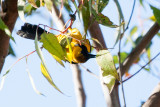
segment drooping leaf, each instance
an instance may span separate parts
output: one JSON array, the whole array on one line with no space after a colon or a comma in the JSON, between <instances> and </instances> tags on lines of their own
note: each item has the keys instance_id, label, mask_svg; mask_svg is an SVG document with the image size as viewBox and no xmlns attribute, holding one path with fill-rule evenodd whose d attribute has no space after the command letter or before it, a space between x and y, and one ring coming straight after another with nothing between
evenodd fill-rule
<instances>
[{"instance_id":1,"label":"drooping leaf","mask_svg":"<svg viewBox=\"0 0 160 107\"><path fill-rule=\"evenodd\" d=\"M130 29L130 34L131 35L127 36L127 40L125 42L125 46L129 41L131 43L133 48L135 48L136 44L135 43L132 39L132 36L137 32L138 28L137 26L133 26L131 30Z\"/></svg>"},{"instance_id":2,"label":"drooping leaf","mask_svg":"<svg viewBox=\"0 0 160 107\"><path fill-rule=\"evenodd\" d=\"M108 50L100 50L97 54L96 58L97 62L100 67L102 71L102 75L104 79L103 80L107 85L110 92L111 92L111 90L114 86L115 81L116 79L119 80L119 77L116 70L115 65L113 61L113 60L112 56Z\"/></svg>"},{"instance_id":3,"label":"drooping leaf","mask_svg":"<svg viewBox=\"0 0 160 107\"><path fill-rule=\"evenodd\" d=\"M160 25L160 9L156 8L157 7L150 6L153 11L153 13L156 19L158 24Z\"/></svg>"},{"instance_id":4,"label":"drooping leaf","mask_svg":"<svg viewBox=\"0 0 160 107\"><path fill-rule=\"evenodd\" d=\"M58 41L56 36L50 33L48 34L44 32L41 36L41 38L40 42L44 43L43 44L43 47L47 50L49 50L47 51L54 55L58 57L59 59L64 60L65 60L65 57L66 55L61 46L59 42Z\"/></svg>"},{"instance_id":5,"label":"drooping leaf","mask_svg":"<svg viewBox=\"0 0 160 107\"><path fill-rule=\"evenodd\" d=\"M52 86L56 89L63 94L60 89L56 86L51 77L48 71L45 66L43 66L42 62L40 66L41 70L41 71L43 75Z\"/></svg>"},{"instance_id":6,"label":"drooping leaf","mask_svg":"<svg viewBox=\"0 0 160 107\"><path fill-rule=\"evenodd\" d=\"M36 51L38 55L42 62L41 63L41 67L40 65L42 73L51 85L57 90L61 93L63 94L59 89L54 83L52 80L52 78L51 78L47 69L47 68L43 55L41 50L38 45L38 36L36 31L35 44Z\"/></svg>"},{"instance_id":7,"label":"drooping leaf","mask_svg":"<svg viewBox=\"0 0 160 107\"><path fill-rule=\"evenodd\" d=\"M56 56L51 54L58 63L64 67L64 65L61 59Z\"/></svg>"},{"instance_id":8,"label":"drooping leaf","mask_svg":"<svg viewBox=\"0 0 160 107\"><path fill-rule=\"evenodd\" d=\"M39 95L46 96L44 94L39 91L38 91L36 87L33 79L29 71L27 70L26 70L28 74L30 81L34 91Z\"/></svg>"},{"instance_id":9,"label":"drooping leaf","mask_svg":"<svg viewBox=\"0 0 160 107\"><path fill-rule=\"evenodd\" d=\"M53 4L52 0L44 0L45 4L45 5L49 11L52 11Z\"/></svg>"},{"instance_id":10,"label":"drooping leaf","mask_svg":"<svg viewBox=\"0 0 160 107\"><path fill-rule=\"evenodd\" d=\"M10 43L9 45L9 55L11 55L15 57L16 56L14 51Z\"/></svg>"},{"instance_id":11,"label":"drooping leaf","mask_svg":"<svg viewBox=\"0 0 160 107\"><path fill-rule=\"evenodd\" d=\"M139 27L135 26L130 30L130 36L132 36L137 32L138 28Z\"/></svg>"},{"instance_id":12,"label":"drooping leaf","mask_svg":"<svg viewBox=\"0 0 160 107\"><path fill-rule=\"evenodd\" d=\"M109 1L110 0L99 0L98 7L98 11L100 14L107 5Z\"/></svg>"},{"instance_id":13,"label":"drooping leaf","mask_svg":"<svg viewBox=\"0 0 160 107\"><path fill-rule=\"evenodd\" d=\"M32 15L31 14L33 10L33 8L31 4L26 4L28 5L25 5L24 9L24 13L28 15Z\"/></svg>"},{"instance_id":14,"label":"drooping leaf","mask_svg":"<svg viewBox=\"0 0 160 107\"><path fill-rule=\"evenodd\" d=\"M144 7L143 2L143 0L139 0L140 4Z\"/></svg>"},{"instance_id":15,"label":"drooping leaf","mask_svg":"<svg viewBox=\"0 0 160 107\"><path fill-rule=\"evenodd\" d=\"M18 0L18 12L20 19L24 22L26 22L24 15L24 10L25 4L25 0Z\"/></svg>"},{"instance_id":16,"label":"drooping leaf","mask_svg":"<svg viewBox=\"0 0 160 107\"><path fill-rule=\"evenodd\" d=\"M147 50L147 55L149 62L151 59L151 49L149 47Z\"/></svg>"},{"instance_id":17,"label":"drooping leaf","mask_svg":"<svg viewBox=\"0 0 160 107\"><path fill-rule=\"evenodd\" d=\"M89 9L89 5L88 1L85 0L83 5L81 9L80 10L81 15L80 13L80 15L82 20L83 20L84 29L85 35L86 33L89 25L90 13Z\"/></svg>"},{"instance_id":18,"label":"drooping leaf","mask_svg":"<svg viewBox=\"0 0 160 107\"><path fill-rule=\"evenodd\" d=\"M116 79L113 75L107 74L109 75L103 76L103 80L105 84L106 84L108 88L110 93L112 92L112 90L114 87Z\"/></svg>"},{"instance_id":19,"label":"drooping leaf","mask_svg":"<svg viewBox=\"0 0 160 107\"><path fill-rule=\"evenodd\" d=\"M128 55L128 53L124 52L122 52L120 53L121 57L121 64L123 62ZM115 64L119 64L118 57L117 55L114 55L113 58Z\"/></svg>"},{"instance_id":20,"label":"drooping leaf","mask_svg":"<svg viewBox=\"0 0 160 107\"><path fill-rule=\"evenodd\" d=\"M100 48L103 48L102 44L97 40L99 39L92 38L90 39L97 43L102 47Z\"/></svg>"},{"instance_id":21,"label":"drooping leaf","mask_svg":"<svg viewBox=\"0 0 160 107\"><path fill-rule=\"evenodd\" d=\"M71 13L72 12L73 14L73 11L70 4L68 0L65 0L64 2L64 6L69 13Z\"/></svg>"},{"instance_id":22,"label":"drooping leaf","mask_svg":"<svg viewBox=\"0 0 160 107\"><path fill-rule=\"evenodd\" d=\"M1 78L0 87L0 91L3 89L4 83L6 76L4 76Z\"/></svg>"},{"instance_id":23,"label":"drooping leaf","mask_svg":"<svg viewBox=\"0 0 160 107\"><path fill-rule=\"evenodd\" d=\"M92 13L95 19L98 23L108 27L110 27L114 28L119 27L117 25L113 24L113 22L106 16L101 13L98 13L98 15L94 9L92 9Z\"/></svg>"},{"instance_id":24,"label":"drooping leaf","mask_svg":"<svg viewBox=\"0 0 160 107\"><path fill-rule=\"evenodd\" d=\"M27 60L27 57L26 60L26 72L27 72L32 86L34 91L39 95L43 95L44 96L44 94L43 94L39 91L38 91L36 87L33 79L29 71Z\"/></svg>"},{"instance_id":25,"label":"drooping leaf","mask_svg":"<svg viewBox=\"0 0 160 107\"><path fill-rule=\"evenodd\" d=\"M7 26L3 21L0 16L0 29L4 31L11 39L11 41L12 39L14 43L15 42L14 38L12 36L10 31Z\"/></svg>"},{"instance_id":26,"label":"drooping leaf","mask_svg":"<svg viewBox=\"0 0 160 107\"><path fill-rule=\"evenodd\" d=\"M33 7L38 8L36 4L35 0L28 0L28 4L29 2ZM38 1L39 1L40 0L38 0Z\"/></svg>"}]
</instances>

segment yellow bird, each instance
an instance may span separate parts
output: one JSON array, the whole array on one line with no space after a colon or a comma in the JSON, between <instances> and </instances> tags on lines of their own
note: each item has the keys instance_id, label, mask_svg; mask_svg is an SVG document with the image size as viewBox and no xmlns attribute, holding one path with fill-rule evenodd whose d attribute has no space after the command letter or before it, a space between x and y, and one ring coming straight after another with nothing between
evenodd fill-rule
<instances>
[{"instance_id":1,"label":"yellow bird","mask_svg":"<svg viewBox=\"0 0 160 107\"><path fill-rule=\"evenodd\" d=\"M91 46L89 40L87 39L83 39L82 35L81 34L78 29L74 28L72 29L70 28L68 29L69 33L67 33L67 37L70 41L70 43L71 44L67 44L65 35L64 35L61 34L57 36L57 38L62 47L66 50L67 55L67 59L66 60L72 63L83 63L87 61L87 60L91 58L95 58L95 55L90 54L91 50ZM43 29L39 27L38 28L37 30L37 25L33 25L28 23L25 23L24 26L21 27L21 30L18 31L17 34L24 38L31 39L33 39L34 41L36 34L36 30L38 33L38 37L39 41L41 39L40 37L43 32L48 32ZM71 46L71 52L69 49L69 45Z\"/></svg>"}]
</instances>

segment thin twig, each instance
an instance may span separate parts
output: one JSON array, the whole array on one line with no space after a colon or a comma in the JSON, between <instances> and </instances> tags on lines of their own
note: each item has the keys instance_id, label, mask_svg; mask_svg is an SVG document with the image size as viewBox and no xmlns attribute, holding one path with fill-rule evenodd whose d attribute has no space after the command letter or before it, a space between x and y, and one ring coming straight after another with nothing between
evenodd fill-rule
<instances>
[{"instance_id":1,"label":"thin twig","mask_svg":"<svg viewBox=\"0 0 160 107\"><path fill-rule=\"evenodd\" d=\"M123 32L121 35L121 27L120 27L119 32L120 37L119 46L118 58L119 60L119 70L120 68L119 74L120 78L120 82L122 90L123 97L124 107L126 107L126 100L125 99L124 88L122 80L122 75L121 74L122 70L121 57L120 52L121 54L121 39L124 33L124 30L125 26L123 23L122 27L123 25ZM118 0L114 0L118 10L119 14L119 25L121 25L121 23L124 22L124 17L119 3ZM122 21L123 22L121 22L121 21Z\"/></svg>"},{"instance_id":2,"label":"thin twig","mask_svg":"<svg viewBox=\"0 0 160 107\"><path fill-rule=\"evenodd\" d=\"M100 79L97 75L92 72L87 68L80 64L77 64L80 66L93 76L97 78L98 79Z\"/></svg>"},{"instance_id":3,"label":"thin twig","mask_svg":"<svg viewBox=\"0 0 160 107\"><path fill-rule=\"evenodd\" d=\"M131 21L134 10L135 6L136 0L134 0L134 1L131 13L127 26L125 29L125 32L129 27L130 21Z\"/></svg>"},{"instance_id":4,"label":"thin twig","mask_svg":"<svg viewBox=\"0 0 160 107\"><path fill-rule=\"evenodd\" d=\"M147 63L143 66L135 73L131 76L123 81L122 80L123 83L135 76L137 74L150 63L156 58L160 55L160 51L158 54Z\"/></svg>"}]
</instances>

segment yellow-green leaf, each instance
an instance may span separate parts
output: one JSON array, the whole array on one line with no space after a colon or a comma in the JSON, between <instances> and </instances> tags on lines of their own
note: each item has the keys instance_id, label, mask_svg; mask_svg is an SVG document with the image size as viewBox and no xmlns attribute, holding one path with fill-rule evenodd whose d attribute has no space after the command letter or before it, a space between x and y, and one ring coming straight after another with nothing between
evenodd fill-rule
<instances>
[{"instance_id":1,"label":"yellow-green leaf","mask_svg":"<svg viewBox=\"0 0 160 107\"><path fill-rule=\"evenodd\" d=\"M156 20L155 16L153 14L150 18L149 16L149 19L155 22Z\"/></svg>"},{"instance_id":2,"label":"yellow-green leaf","mask_svg":"<svg viewBox=\"0 0 160 107\"><path fill-rule=\"evenodd\" d=\"M41 65L41 69L42 73L51 85L60 92L62 93L56 86L53 82L51 77L50 76L48 71L46 65L42 52L38 45L38 36L36 31L35 44L36 51L38 55L42 62Z\"/></svg>"},{"instance_id":3,"label":"yellow-green leaf","mask_svg":"<svg viewBox=\"0 0 160 107\"><path fill-rule=\"evenodd\" d=\"M0 16L0 29L4 31L11 39L15 42L14 38L12 36L10 31L7 26L3 21Z\"/></svg>"},{"instance_id":4,"label":"yellow-green leaf","mask_svg":"<svg viewBox=\"0 0 160 107\"><path fill-rule=\"evenodd\" d=\"M52 0L44 0L45 4L45 5L49 11L53 11L52 10L53 5Z\"/></svg>"},{"instance_id":5,"label":"yellow-green leaf","mask_svg":"<svg viewBox=\"0 0 160 107\"><path fill-rule=\"evenodd\" d=\"M25 1L23 0L18 0L18 12L20 19L24 22L26 22L24 15L24 13Z\"/></svg>"},{"instance_id":6,"label":"yellow-green leaf","mask_svg":"<svg viewBox=\"0 0 160 107\"><path fill-rule=\"evenodd\" d=\"M48 71L45 66L43 66L42 62L40 66L41 70L41 71L43 75L53 87L63 94L60 90L55 84L52 79Z\"/></svg>"},{"instance_id":7,"label":"yellow-green leaf","mask_svg":"<svg viewBox=\"0 0 160 107\"><path fill-rule=\"evenodd\" d=\"M60 44L58 41L56 36L50 33L48 34L44 32L41 36L41 38L40 42L44 43L43 44L43 46L47 51L48 49L49 53L51 53L53 55L57 56L59 59L64 60L65 60L66 53L65 53Z\"/></svg>"},{"instance_id":8,"label":"yellow-green leaf","mask_svg":"<svg viewBox=\"0 0 160 107\"><path fill-rule=\"evenodd\" d=\"M106 75L108 76L104 76L103 79L104 83L106 84L108 88L110 93L111 93L115 83L116 79L113 75Z\"/></svg>"},{"instance_id":9,"label":"yellow-green leaf","mask_svg":"<svg viewBox=\"0 0 160 107\"><path fill-rule=\"evenodd\" d=\"M104 79L103 78L104 84L105 82L107 86L110 92L111 92L111 90L114 86L113 82L114 83L116 79L119 80L119 77L117 71L115 67L115 64L114 64L112 56L108 50L100 50L97 54L96 58L97 62L100 67L102 71L102 75Z\"/></svg>"},{"instance_id":10,"label":"yellow-green leaf","mask_svg":"<svg viewBox=\"0 0 160 107\"><path fill-rule=\"evenodd\" d=\"M51 54L58 63L64 67L64 65L61 59L56 56Z\"/></svg>"},{"instance_id":11,"label":"yellow-green leaf","mask_svg":"<svg viewBox=\"0 0 160 107\"><path fill-rule=\"evenodd\" d=\"M28 4L29 2L33 7L38 8L36 4L35 0L28 0Z\"/></svg>"}]
</instances>

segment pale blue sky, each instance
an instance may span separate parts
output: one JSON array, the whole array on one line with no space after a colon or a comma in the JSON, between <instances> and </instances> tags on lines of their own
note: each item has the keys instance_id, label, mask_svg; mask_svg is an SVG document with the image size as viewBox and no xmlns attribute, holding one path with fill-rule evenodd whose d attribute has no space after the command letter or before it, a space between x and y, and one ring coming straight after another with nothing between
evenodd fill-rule
<instances>
[{"instance_id":1,"label":"pale blue sky","mask_svg":"<svg viewBox=\"0 0 160 107\"><path fill-rule=\"evenodd\" d=\"M72 72L68 63L65 63L65 68L61 67L50 55L47 51L43 50L44 56L51 75L54 81L61 90L66 94L70 96L70 97L65 96L61 94L50 85L41 73L40 68L40 60L36 53L29 56L28 60L28 64L29 70L34 80L37 89L45 95L45 97L39 95L35 93L31 85L28 75L26 71L26 66L25 59L20 61L12 68L5 81L3 89L0 91L0 95L1 107L76 107L76 99L74 91L74 87L72 79ZM133 78L124 83L124 87L127 107L136 107L140 106L141 101L146 101L154 87L158 84L159 80L146 71L143 70ZM105 101L103 95L100 83L98 79L88 73L82 68L82 78L84 86L85 91L87 96L87 100L86 107L106 107ZM29 53L35 49L33 40L29 40L19 37L15 32L20 29L23 23L19 18L16 23L16 28L14 29L13 36L16 40L16 44L12 43L14 50L16 53L16 58L9 56L6 59L6 61L2 71L3 75L7 69L19 58ZM139 20L138 15L140 11L140 16L142 19L146 19L153 14L147 3L145 5L145 10L139 7L139 2L137 1L134 14L130 24L129 29L135 25L139 24ZM42 13L45 18L35 15L26 18L27 22L34 24L41 24L50 25L50 16L43 8L38 11ZM106 41L108 47L113 47L115 40L115 33L116 29L112 29L107 27L101 26L104 37ZM106 15L114 22L118 25L118 20L117 11L114 2L110 0L109 4L103 12ZM130 14L132 8L133 0L119 0L123 8L122 8L125 18L126 22L128 21ZM91 59L84 64L83 65L89 69L98 76L99 74L99 69L96 63L95 59ZM160 50L158 46L160 47L159 38L154 36L153 43L151 50L153 50L151 54L153 58ZM146 31L150 28L153 23L149 21L144 21L145 26L144 27ZM138 65L134 65L130 70L132 74L137 71L140 67ZM122 49L122 51L130 51L131 43ZM160 58L159 56L151 65L155 64L158 68ZM80 29L81 28L79 25L80 22L77 20L73 26ZM112 55L116 55L118 47L114 47L116 48L111 51ZM122 104L122 99L121 88L120 91L120 100ZM144 60L139 62L141 65L145 64ZM155 72L154 66L151 66L152 70L151 71ZM156 6L160 5L155 1ZM129 31L127 31L126 36L127 36ZM151 0L146 1L150 3ZM142 58L147 59L145 56ZM80 30L81 32L84 30Z\"/></svg>"}]
</instances>

